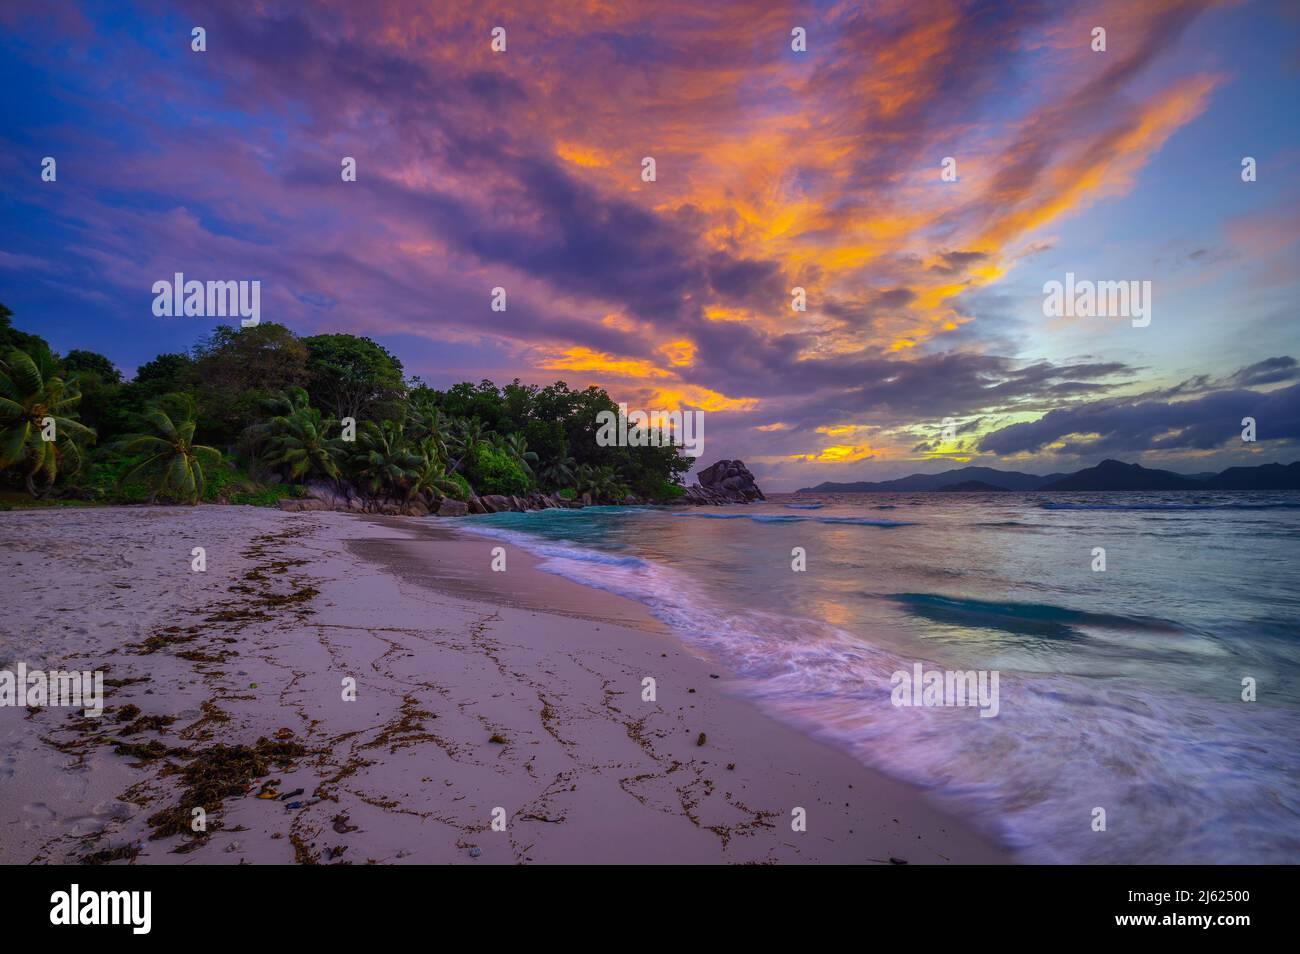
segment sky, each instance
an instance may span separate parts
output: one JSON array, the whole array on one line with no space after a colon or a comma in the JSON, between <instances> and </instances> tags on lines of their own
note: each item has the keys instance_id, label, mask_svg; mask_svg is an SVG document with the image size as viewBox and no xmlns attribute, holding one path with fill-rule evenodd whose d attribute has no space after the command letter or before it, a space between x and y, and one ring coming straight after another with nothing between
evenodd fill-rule
<instances>
[{"instance_id":1,"label":"sky","mask_svg":"<svg viewBox=\"0 0 1300 954\"><path fill-rule=\"evenodd\" d=\"M304 334L343 332L373 337L431 386L481 379L600 386L633 409L703 411L705 464L739 457L768 491L977 465L1041 473L1078 469L1111 457L1190 473L1300 458L1300 269L1300 5L1284 2L957 3L905 0L862 3L659 2L75 2L4 1L0 15L0 301L61 352L78 347L106 354L127 374L159 353L188 350L222 319L154 316L152 285L180 271L193 280L260 280L262 317ZM1077 280L1150 283L1149 319L1045 315L1046 284ZM356 159L357 181L343 181L342 157ZM1256 418L1256 442L1241 439L1244 416ZM40 177L45 156L57 159L55 182ZM193 28L205 29L206 50L192 50ZM506 310L491 309L496 287L506 289ZM493 50L493 28L505 28L505 50Z\"/></svg>"}]
</instances>

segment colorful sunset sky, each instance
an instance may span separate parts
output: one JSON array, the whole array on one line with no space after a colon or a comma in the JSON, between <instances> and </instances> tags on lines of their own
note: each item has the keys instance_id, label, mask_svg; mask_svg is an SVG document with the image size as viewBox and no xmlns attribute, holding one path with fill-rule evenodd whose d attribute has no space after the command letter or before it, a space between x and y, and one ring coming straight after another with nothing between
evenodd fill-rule
<instances>
[{"instance_id":1,"label":"colorful sunset sky","mask_svg":"<svg viewBox=\"0 0 1300 954\"><path fill-rule=\"evenodd\" d=\"M151 285L172 277L261 280L263 317L302 333L345 332L373 337L432 386L485 379L601 386L633 408L705 410L705 464L741 457L770 491L978 464L1040 473L1076 469L1112 457L1188 472L1300 458L1300 278L1300 6L1292 2L1219 3L1173 0L1062 3L832 2L327 2L5 2L0 5L0 301L56 348L103 352L128 374L158 353L190 349L218 320L153 316ZM1080 279L1151 281L1152 321L1043 317L1043 285L1070 272ZM57 182L40 181L42 157L57 157ZM1259 441L1242 442L1240 420L1256 417ZM341 181L341 157L356 157L358 181ZM507 289L507 311L489 309L494 286ZM793 287L807 289L807 312L791 310ZM191 51L192 27L206 29L206 52ZM494 26L506 28L506 52L489 48ZM1257 160L1257 182L1242 181L1242 158ZM805 28L807 52L791 50L793 28ZM942 181L943 158L955 158L957 181ZM655 158L657 181L641 180L645 156ZM1093 51L1093 28L1106 29L1106 51Z\"/></svg>"}]
</instances>

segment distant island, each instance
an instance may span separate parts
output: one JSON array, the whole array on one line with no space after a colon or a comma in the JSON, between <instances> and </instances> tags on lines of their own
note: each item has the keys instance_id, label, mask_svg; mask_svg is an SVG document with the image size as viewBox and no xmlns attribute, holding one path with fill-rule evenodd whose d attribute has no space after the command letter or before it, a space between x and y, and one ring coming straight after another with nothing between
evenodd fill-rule
<instances>
[{"instance_id":1,"label":"distant island","mask_svg":"<svg viewBox=\"0 0 1300 954\"><path fill-rule=\"evenodd\" d=\"M797 493L977 492L1026 491L1072 491L1095 492L1128 491L1235 491L1300 490L1300 461L1285 465L1274 463L1250 467L1236 466L1220 472L1188 475L1108 459L1095 466L1069 474L1057 473L1042 476L984 467L967 467L934 474L918 474L881 482L824 482L814 487L802 488Z\"/></svg>"}]
</instances>

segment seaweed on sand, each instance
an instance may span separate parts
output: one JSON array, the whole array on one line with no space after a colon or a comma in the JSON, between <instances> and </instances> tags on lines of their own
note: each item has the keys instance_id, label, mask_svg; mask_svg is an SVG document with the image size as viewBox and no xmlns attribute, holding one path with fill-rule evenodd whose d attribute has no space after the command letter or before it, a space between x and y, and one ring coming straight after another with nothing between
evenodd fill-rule
<instances>
[{"instance_id":1,"label":"seaweed on sand","mask_svg":"<svg viewBox=\"0 0 1300 954\"><path fill-rule=\"evenodd\" d=\"M254 779L267 775L273 766L284 769L295 759L307 755L307 750L297 742L275 741L262 737L253 746L217 744L195 753L193 758L181 771L185 786L180 804L155 813L147 820L153 829L150 839L191 832L192 809L200 806L206 812L220 811L224 799L243 794Z\"/></svg>"},{"instance_id":2,"label":"seaweed on sand","mask_svg":"<svg viewBox=\"0 0 1300 954\"><path fill-rule=\"evenodd\" d=\"M115 754L132 757L142 762L152 761L167 756L182 758L189 758L193 756L192 749L169 747L157 740L151 740L146 743L133 743L122 740L117 740L114 750Z\"/></svg>"},{"instance_id":3,"label":"seaweed on sand","mask_svg":"<svg viewBox=\"0 0 1300 954\"><path fill-rule=\"evenodd\" d=\"M146 731L155 731L162 732L176 721L176 717L161 715L149 715L147 716L140 716L119 730L119 735L131 735ZM118 721L124 721L120 716Z\"/></svg>"},{"instance_id":4,"label":"seaweed on sand","mask_svg":"<svg viewBox=\"0 0 1300 954\"><path fill-rule=\"evenodd\" d=\"M124 860L132 864L141 852L142 846L137 843L130 843L111 848L106 848L84 855L79 859L82 864L89 865L104 865L115 861Z\"/></svg>"}]
</instances>

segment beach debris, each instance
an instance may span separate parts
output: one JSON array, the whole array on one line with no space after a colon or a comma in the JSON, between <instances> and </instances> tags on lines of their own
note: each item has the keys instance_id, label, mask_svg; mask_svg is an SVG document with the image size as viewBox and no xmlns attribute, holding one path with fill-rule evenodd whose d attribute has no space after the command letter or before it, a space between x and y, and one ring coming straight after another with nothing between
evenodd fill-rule
<instances>
[{"instance_id":1,"label":"beach debris","mask_svg":"<svg viewBox=\"0 0 1300 954\"><path fill-rule=\"evenodd\" d=\"M709 674L709 678L714 679L720 679L720 675L716 674Z\"/></svg>"},{"instance_id":2,"label":"beach debris","mask_svg":"<svg viewBox=\"0 0 1300 954\"><path fill-rule=\"evenodd\" d=\"M153 715L151 716L140 716L119 730L121 735L130 735L145 731L164 731L169 726L176 721L176 717L168 716Z\"/></svg>"},{"instance_id":3,"label":"beach debris","mask_svg":"<svg viewBox=\"0 0 1300 954\"><path fill-rule=\"evenodd\" d=\"M476 846L468 848L468 853L470 857L475 858L479 857L481 854L481 849Z\"/></svg>"},{"instance_id":4,"label":"beach debris","mask_svg":"<svg viewBox=\"0 0 1300 954\"><path fill-rule=\"evenodd\" d=\"M138 843L130 843L115 847L101 849L95 852L84 855L79 859L82 864L89 865L103 865L122 860L132 863L141 852L142 846Z\"/></svg>"},{"instance_id":5,"label":"beach debris","mask_svg":"<svg viewBox=\"0 0 1300 954\"><path fill-rule=\"evenodd\" d=\"M909 863L905 860L890 855L889 859L890 863L897 865L905 865Z\"/></svg>"},{"instance_id":6,"label":"beach debris","mask_svg":"<svg viewBox=\"0 0 1300 954\"><path fill-rule=\"evenodd\" d=\"M115 754L132 757L140 761L151 761L167 756L182 758L191 758L193 754L192 750L185 748L169 748L157 740L152 740L147 743L130 743L120 740L116 744L114 750Z\"/></svg>"},{"instance_id":7,"label":"beach debris","mask_svg":"<svg viewBox=\"0 0 1300 954\"><path fill-rule=\"evenodd\" d=\"M309 798L311 799L290 802L286 804L286 810L298 810L318 803L322 800L319 798Z\"/></svg>"},{"instance_id":8,"label":"beach debris","mask_svg":"<svg viewBox=\"0 0 1300 954\"><path fill-rule=\"evenodd\" d=\"M696 741L696 745L701 747L706 744L706 735L704 732L700 732Z\"/></svg>"},{"instance_id":9,"label":"beach debris","mask_svg":"<svg viewBox=\"0 0 1300 954\"><path fill-rule=\"evenodd\" d=\"M734 771L735 769L735 763L728 763L726 767L726 769L730 771Z\"/></svg>"},{"instance_id":10,"label":"beach debris","mask_svg":"<svg viewBox=\"0 0 1300 954\"><path fill-rule=\"evenodd\" d=\"M499 744L503 745L508 744L508 739L498 733L491 736L489 740L490 743Z\"/></svg>"},{"instance_id":11,"label":"beach debris","mask_svg":"<svg viewBox=\"0 0 1300 954\"><path fill-rule=\"evenodd\" d=\"M349 824L350 819L346 812L335 816L332 820L332 825L333 829L336 833L343 834L358 830L358 826L354 826Z\"/></svg>"},{"instance_id":12,"label":"beach debris","mask_svg":"<svg viewBox=\"0 0 1300 954\"><path fill-rule=\"evenodd\" d=\"M287 740L293 738L295 733L291 728L283 727L274 732L274 737L279 740Z\"/></svg>"},{"instance_id":13,"label":"beach debris","mask_svg":"<svg viewBox=\"0 0 1300 954\"><path fill-rule=\"evenodd\" d=\"M280 801L286 801L294 798L299 795L304 794L305 789L301 788L298 788L290 792L284 794L280 796Z\"/></svg>"},{"instance_id":14,"label":"beach debris","mask_svg":"<svg viewBox=\"0 0 1300 954\"><path fill-rule=\"evenodd\" d=\"M180 773L186 785L179 804L159 811L149 817L148 821L153 830L151 839L190 833L191 809L201 807L208 812L220 811L224 799L244 794L253 780L268 775L273 764L285 768L295 759L307 754L307 749L295 743L275 742L262 736L253 746L217 744L197 752Z\"/></svg>"},{"instance_id":15,"label":"beach debris","mask_svg":"<svg viewBox=\"0 0 1300 954\"><path fill-rule=\"evenodd\" d=\"M139 644L126 644L135 649L138 654L143 655L152 654L171 644L191 642L197 638L198 627L192 627L186 631L176 626L165 628L162 632L147 638Z\"/></svg>"}]
</instances>

